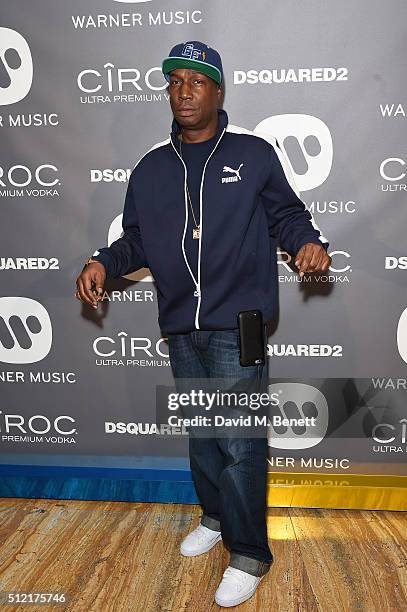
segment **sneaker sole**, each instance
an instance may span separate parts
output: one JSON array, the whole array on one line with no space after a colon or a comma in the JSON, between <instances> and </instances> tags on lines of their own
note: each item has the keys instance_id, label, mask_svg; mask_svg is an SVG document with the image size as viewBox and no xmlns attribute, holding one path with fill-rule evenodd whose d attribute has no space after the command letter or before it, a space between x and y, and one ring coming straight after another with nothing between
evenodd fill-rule
<instances>
[{"instance_id":1,"label":"sneaker sole","mask_svg":"<svg viewBox=\"0 0 407 612\"><path fill-rule=\"evenodd\" d=\"M264 575L260 577L260 580L256 587L251 591L249 595L245 595L232 601L228 599L227 603L221 600L215 596L215 602L219 605L223 607L231 607L236 606L251 598L257 589L260 584L261 580L266 576Z\"/></svg>"},{"instance_id":2,"label":"sneaker sole","mask_svg":"<svg viewBox=\"0 0 407 612\"><path fill-rule=\"evenodd\" d=\"M207 552L219 541L222 539L220 534L216 537L214 541L213 541L203 549L202 550L201 548L199 552L190 552L183 550L182 546L180 547L180 551L182 555L187 557L198 556Z\"/></svg>"}]
</instances>

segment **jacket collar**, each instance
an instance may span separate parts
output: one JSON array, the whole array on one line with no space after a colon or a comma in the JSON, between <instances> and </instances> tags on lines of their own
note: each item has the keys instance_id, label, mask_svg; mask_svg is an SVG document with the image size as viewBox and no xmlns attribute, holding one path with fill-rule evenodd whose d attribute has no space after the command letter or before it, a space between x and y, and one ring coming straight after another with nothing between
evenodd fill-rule
<instances>
[{"instance_id":1,"label":"jacket collar","mask_svg":"<svg viewBox=\"0 0 407 612\"><path fill-rule=\"evenodd\" d=\"M221 109L218 109L218 125L217 134L219 137L224 128L225 129L228 123L228 116L225 110ZM170 136L174 144L176 143L177 137L181 131L181 127L174 117L172 123Z\"/></svg>"}]
</instances>

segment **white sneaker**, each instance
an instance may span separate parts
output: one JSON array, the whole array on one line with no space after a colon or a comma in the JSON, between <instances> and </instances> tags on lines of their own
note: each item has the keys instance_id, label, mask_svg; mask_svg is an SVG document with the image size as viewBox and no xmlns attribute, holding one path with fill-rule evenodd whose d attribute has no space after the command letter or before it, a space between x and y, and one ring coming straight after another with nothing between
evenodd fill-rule
<instances>
[{"instance_id":1,"label":"white sneaker","mask_svg":"<svg viewBox=\"0 0 407 612\"><path fill-rule=\"evenodd\" d=\"M221 538L221 532L210 529L199 523L199 526L186 536L186 537L182 542L180 548L181 554L185 556L197 556L210 550Z\"/></svg>"},{"instance_id":2,"label":"white sneaker","mask_svg":"<svg viewBox=\"0 0 407 612\"><path fill-rule=\"evenodd\" d=\"M235 606L249 599L254 593L257 587L264 575L258 577L236 568L228 566L225 570L220 584L215 594L215 602L219 605L225 607L230 607Z\"/></svg>"}]
</instances>

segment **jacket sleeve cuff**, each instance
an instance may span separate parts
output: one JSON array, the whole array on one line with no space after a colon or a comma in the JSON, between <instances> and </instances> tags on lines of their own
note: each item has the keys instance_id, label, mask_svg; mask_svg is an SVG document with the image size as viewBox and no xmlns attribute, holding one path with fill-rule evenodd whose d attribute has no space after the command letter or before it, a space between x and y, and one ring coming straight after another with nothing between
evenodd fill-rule
<instances>
[{"instance_id":1,"label":"jacket sleeve cuff","mask_svg":"<svg viewBox=\"0 0 407 612\"><path fill-rule=\"evenodd\" d=\"M320 240L314 236L308 236L310 237L305 237L300 240L297 245L297 249L295 255L297 254L301 247L308 243L312 243L317 244L324 247L327 252L330 243L329 242L325 242Z\"/></svg>"},{"instance_id":2,"label":"jacket sleeve cuff","mask_svg":"<svg viewBox=\"0 0 407 612\"><path fill-rule=\"evenodd\" d=\"M101 263L105 268L107 277L112 277L113 275L113 271L111 263L111 259L107 253L97 250L96 250L92 256L92 260L93 259Z\"/></svg>"}]
</instances>

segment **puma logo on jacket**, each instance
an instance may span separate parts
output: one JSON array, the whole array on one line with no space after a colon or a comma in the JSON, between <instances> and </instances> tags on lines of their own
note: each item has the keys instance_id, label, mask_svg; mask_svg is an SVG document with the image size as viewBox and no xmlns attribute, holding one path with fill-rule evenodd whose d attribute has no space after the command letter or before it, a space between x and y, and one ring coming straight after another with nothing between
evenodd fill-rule
<instances>
[{"instance_id":1,"label":"puma logo on jacket","mask_svg":"<svg viewBox=\"0 0 407 612\"><path fill-rule=\"evenodd\" d=\"M228 166L224 166L223 171L225 173L232 173L236 176L232 177L222 178L222 182L236 182L237 180L241 180L240 171L240 170L243 165L243 163L242 162L237 170L232 169Z\"/></svg>"}]
</instances>

